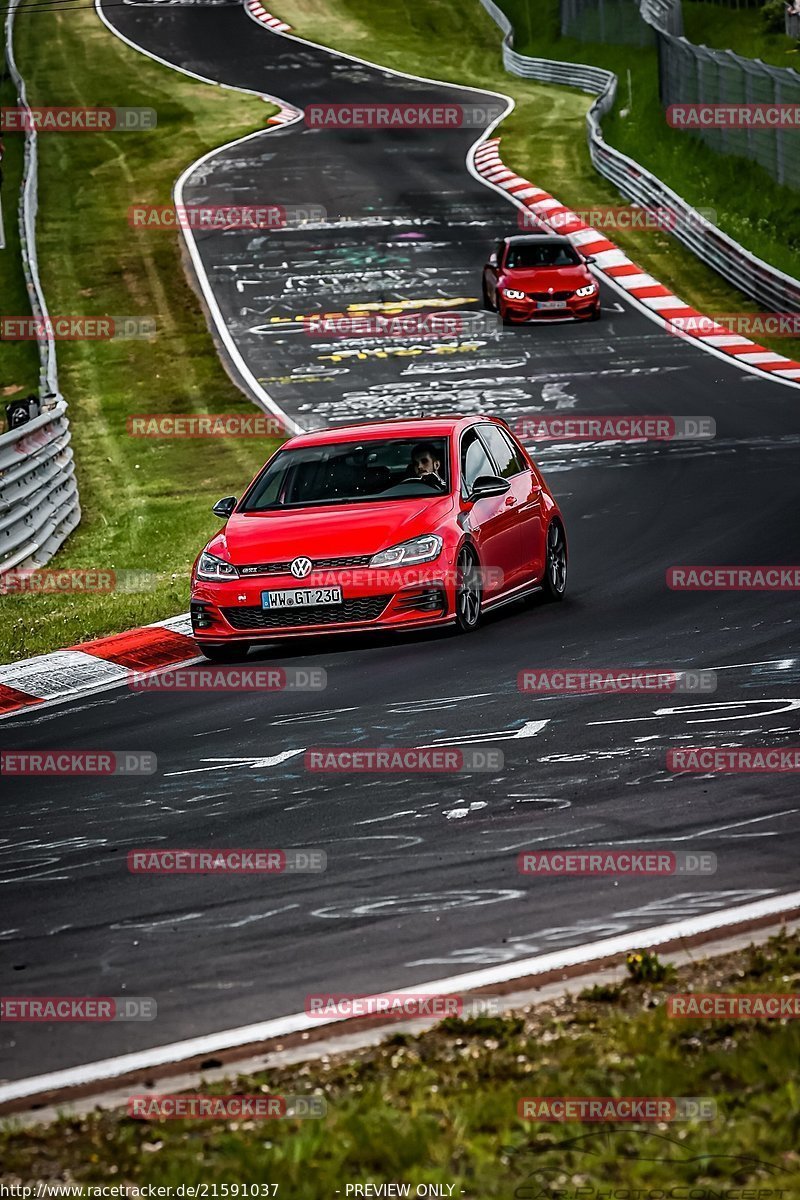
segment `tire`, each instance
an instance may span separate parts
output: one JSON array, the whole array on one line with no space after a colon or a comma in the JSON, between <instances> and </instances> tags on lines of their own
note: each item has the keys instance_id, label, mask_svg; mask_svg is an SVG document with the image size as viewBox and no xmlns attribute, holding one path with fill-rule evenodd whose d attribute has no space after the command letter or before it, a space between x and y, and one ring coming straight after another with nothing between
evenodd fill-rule
<instances>
[{"instance_id":1,"label":"tire","mask_svg":"<svg viewBox=\"0 0 800 1200\"><path fill-rule=\"evenodd\" d=\"M225 663L241 662L246 658L250 648L250 642L233 642L226 644L208 644L197 642L198 648L203 656L210 661Z\"/></svg>"},{"instance_id":2,"label":"tire","mask_svg":"<svg viewBox=\"0 0 800 1200\"><path fill-rule=\"evenodd\" d=\"M484 311L493 312L497 311L493 305L492 305L486 285L485 280L482 285L482 298Z\"/></svg>"},{"instance_id":3,"label":"tire","mask_svg":"<svg viewBox=\"0 0 800 1200\"><path fill-rule=\"evenodd\" d=\"M592 312L590 319L592 321L597 321L601 319L601 306L598 304Z\"/></svg>"},{"instance_id":4,"label":"tire","mask_svg":"<svg viewBox=\"0 0 800 1200\"><path fill-rule=\"evenodd\" d=\"M546 539L546 557L541 596L544 602L560 602L566 594L567 576L567 553L566 540L563 527L556 518L548 528Z\"/></svg>"},{"instance_id":5,"label":"tire","mask_svg":"<svg viewBox=\"0 0 800 1200\"><path fill-rule=\"evenodd\" d=\"M464 546L459 553L456 570L456 614L455 629L458 634L468 633L475 629L480 622L482 594L478 561L475 553L470 546Z\"/></svg>"}]
</instances>

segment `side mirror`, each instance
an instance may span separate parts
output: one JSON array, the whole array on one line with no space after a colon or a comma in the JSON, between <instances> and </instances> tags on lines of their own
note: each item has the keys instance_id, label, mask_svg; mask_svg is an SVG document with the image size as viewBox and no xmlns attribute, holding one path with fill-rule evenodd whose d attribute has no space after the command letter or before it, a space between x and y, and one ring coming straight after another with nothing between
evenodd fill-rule
<instances>
[{"instance_id":1,"label":"side mirror","mask_svg":"<svg viewBox=\"0 0 800 1200\"><path fill-rule=\"evenodd\" d=\"M234 496L229 496L218 501L213 507L212 511L217 515L227 520L232 514L237 503L237 498Z\"/></svg>"},{"instance_id":2,"label":"side mirror","mask_svg":"<svg viewBox=\"0 0 800 1200\"><path fill-rule=\"evenodd\" d=\"M498 265L498 259L497 254L493 252L490 255L488 261L489 265L495 267Z\"/></svg>"},{"instance_id":3,"label":"side mirror","mask_svg":"<svg viewBox=\"0 0 800 1200\"><path fill-rule=\"evenodd\" d=\"M596 260L594 256L590 255L588 256L584 256L584 262L587 264L593 264Z\"/></svg>"},{"instance_id":4,"label":"side mirror","mask_svg":"<svg viewBox=\"0 0 800 1200\"><path fill-rule=\"evenodd\" d=\"M510 489L511 485L509 481L498 476L487 475L478 477L472 487L470 493L470 499L476 499L501 495L507 493Z\"/></svg>"}]
</instances>

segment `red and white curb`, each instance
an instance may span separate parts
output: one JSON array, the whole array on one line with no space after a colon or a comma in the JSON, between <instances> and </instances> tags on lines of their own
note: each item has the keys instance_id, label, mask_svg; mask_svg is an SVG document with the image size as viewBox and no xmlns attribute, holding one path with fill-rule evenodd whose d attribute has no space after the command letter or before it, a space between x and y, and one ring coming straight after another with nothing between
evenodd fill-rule
<instances>
[{"instance_id":1,"label":"red and white curb","mask_svg":"<svg viewBox=\"0 0 800 1200\"><path fill-rule=\"evenodd\" d=\"M262 24L278 32L289 32L293 27L265 10L259 0L246 0L245 6L249 14L256 20Z\"/></svg>"},{"instance_id":2,"label":"red and white curb","mask_svg":"<svg viewBox=\"0 0 800 1200\"><path fill-rule=\"evenodd\" d=\"M549 193L508 169L503 163L499 151L499 137L480 143L474 155L474 164L480 176L521 203L549 228L568 235L583 253L594 255L596 267L628 295L649 310L650 315L668 328L673 321L702 325L702 332L696 333L677 324L671 327L675 335L698 343L718 354L725 355L750 371L762 372L783 382L800 381L800 363L756 343L705 316L683 301L633 261L601 232L587 224L570 209Z\"/></svg>"},{"instance_id":3,"label":"red and white curb","mask_svg":"<svg viewBox=\"0 0 800 1200\"><path fill-rule=\"evenodd\" d=\"M252 19L275 32L282 33L291 32L292 26L268 12L258 0L245 0L245 10ZM278 126L292 123L302 115L301 111L289 105L282 101L276 100L280 107L280 112L267 119L266 125Z\"/></svg>"},{"instance_id":4,"label":"red and white curb","mask_svg":"<svg viewBox=\"0 0 800 1200\"><path fill-rule=\"evenodd\" d=\"M199 657L197 647L192 637L189 616L185 614L166 621L88 642L0 667L0 719L27 709L35 709L53 702L86 694L125 682L130 672L152 671L193 661Z\"/></svg>"}]
</instances>

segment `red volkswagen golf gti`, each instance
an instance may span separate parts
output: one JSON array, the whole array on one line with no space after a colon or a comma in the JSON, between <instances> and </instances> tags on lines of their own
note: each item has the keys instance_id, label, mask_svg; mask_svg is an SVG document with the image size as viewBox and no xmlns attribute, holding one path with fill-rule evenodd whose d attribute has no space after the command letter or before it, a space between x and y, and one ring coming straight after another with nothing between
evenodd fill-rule
<instances>
[{"instance_id":1,"label":"red volkswagen golf gti","mask_svg":"<svg viewBox=\"0 0 800 1200\"><path fill-rule=\"evenodd\" d=\"M478 625L482 612L537 592L552 600L562 600L566 589L567 547L563 516L537 468L503 422L491 417L453 417L381 422L307 433L288 439L268 461L241 498L222 499L213 510L228 521L198 556L191 578L191 615L195 639L206 658L222 660L243 657L251 643L332 631L403 630L440 625L466 632Z\"/></svg>"},{"instance_id":2,"label":"red volkswagen golf gti","mask_svg":"<svg viewBox=\"0 0 800 1200\"><path fill-rule=\"evenodd\" d=\"M499 313L505 323L512 324L534 321L571 320L597 320L601 312L600 290L587 265L595 260L590 256L583 256L566 236L546 234L508 236L497 244L484 268L483 277L483 299L485 307Z\"/></svg>"}]
</instances>

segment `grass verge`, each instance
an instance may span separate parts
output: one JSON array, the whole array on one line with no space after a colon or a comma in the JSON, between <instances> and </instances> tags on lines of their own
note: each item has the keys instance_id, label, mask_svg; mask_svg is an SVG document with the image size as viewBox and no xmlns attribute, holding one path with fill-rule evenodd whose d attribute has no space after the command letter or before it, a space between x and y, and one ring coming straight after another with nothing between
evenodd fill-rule
<instances>
[{"instance_id":1,"label":"grass verge","mask_svg":"<svg viewBox=\"0 0 800 1200\"><path fill-rule=\"evenodd\" d=\"M114 37L88 5L39 14L23 5L16 20L15 53L33 105L149 106L157 110L157 129L148 132L50 133L40 135L38 247L43 284L51 314L126 315L155 317L158 335L147 341L59 342L59 385L68 403L84 520L55 560L58 566L148 572L149 591L122 593L6 596L1 599L0 663L170 616L188 607L188 569L198 549L220 524L209 509L221 495L241 490L275 444L261 439L159 440L128 437L125 423L129 413L255 412L254 408L225 374L196 297L183 274L177 233L131 230L126 214L132 203L171 204L173 183L183 169L205 151L262 126L274 108L254 98L196 82L148 59ZM28 388L30 344L2 346L4 379ZM5 136L12 171L21 152L22 135ZM17 283L11 311L27 312ZM8 179L4 189L7 217L13 190Z\"/></svg>"},{"instance_id":2,"label":"grass verge","mask_svg":"<svg viewBox=\"0 0 800 1200\"><path fill-rule=\"evenodd\" d=\"M800 49L796 40L787 36L784 32L770 32L765 29L760 8L732 8L698 0L683 0L684 28L686 38L695 44L720 49L729 49L742 56L761 59L765 63L786 68L800 69Z\"/></svg>"},{"instance_id":3,"label":"grass verge","mask_svg":"<svg viewBox=\"0 0 800 1200\"><path fill-rule=\"evenodd\" d=\"M23 138L6 135L4 139L5 151L2 162L3 181L0 196L2 203L2 230L5 246L0 252L0 293L3 315L29 314L28 298L22 266L18 218L18 202L22 177L24 145ZM32 393L38 393L39 363L35 343L0 341L0 405ZM10 77L0 72L0 107L12 107L16 105L16 93ZM5 411L0 409L0 432L5 430ZM0 37L4 26L0 21Z\"/></svg>"},{"instance_id":4,"label":"grass verge","mask_svg":"<svg viewBox=\"0 0 800 1200\"><path fill-rule=\"evenodd\" d=\"M327 1103L325 1119L258 1121L171 1120L152 1123L110 1111L22 1130L7 1123L0 1131L0 1183L67 1180L81 1185L113 1180L130 1185L277 1183L279 1197L343 1197L347 1184L408 1184L433 1183L453 1187L455 1197L572 1198L686 1196L699 1200L787 1200L800 1195L800 1166L796 1066L800 1049L800 1021L668 1018L665 997L674 992L788 992L800 977L800 939L782 933L763 946L676 970L667 986L636 983L632 976L617 987L560 999L514 1015L448 1019L419 1038L398 1034L380 1046L198 1089L202 1092L317 1096ZM540 1124L517 1116L520 1098L561 1096L707 1097L718 1105L715 1118L645 1125Z\"/></svg>"}]
</instances>

